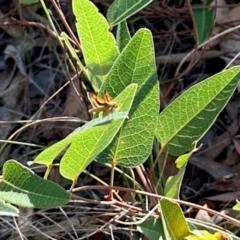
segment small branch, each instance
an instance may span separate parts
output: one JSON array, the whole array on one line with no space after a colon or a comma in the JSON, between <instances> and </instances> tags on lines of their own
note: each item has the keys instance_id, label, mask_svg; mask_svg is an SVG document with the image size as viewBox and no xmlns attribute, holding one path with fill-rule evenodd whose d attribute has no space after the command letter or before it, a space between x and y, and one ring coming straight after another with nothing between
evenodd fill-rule
<instances>
[{"instance_id":1,"label":"small branch","mask_svg":"<svg viewBox=\"0 0 240 240\"><path fill-rule=\"evenodd\" d=\"M226 53L222 51L208 51L202 52L200 51L194 54L189 55L189 53L181 53L168 55L160 56L156 57L156 63L159 64L164 64L168 63L169 64L178 63L182 61L182 59L186 57L185 62L189 62L195 58L208 59L219 57L224 55Z\"/></svg>"}]
</instances>

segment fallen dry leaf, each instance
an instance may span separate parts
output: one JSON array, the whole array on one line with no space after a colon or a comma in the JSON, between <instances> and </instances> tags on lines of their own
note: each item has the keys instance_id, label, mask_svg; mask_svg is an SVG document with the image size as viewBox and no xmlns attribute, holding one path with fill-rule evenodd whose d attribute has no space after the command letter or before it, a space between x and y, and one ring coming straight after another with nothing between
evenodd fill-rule
<instances>
[{"instance_id":1,"label":"fallen dry leaf","mask_svg":"<svg viewBox=\"0 0 240 240\"><path fill-rule=\"evenodd\" d=\"M229 7L228 6L225 1L226 0L216 0L211 3L212 4L210 5L215 7L215 23L212 32L212 36L214 36L221 32L222 31L222 27L223 23L225 23L227 16L230 11ZM209 46L207 47L212 47L218 44L225 37L220 37L222 38L218 38L207 45ZM217 7L220 6L222 7ZM225 6L227 7L224 7Z\"/></svg>"},{"instance_id":2,"label":"fallen dry leaf","mask_svg":"<svg viewBox=\"0 0 240 240\"><path fill-rule=\"evenodd\" d=\"M204 150L203 154L200 156L204 156L208 158L214 159L219 156L219 155L223 150L224 149L230 145L232 141L231 137L236 135L235 134L237 133L239 127L237 121L234 121L230 124L232 125L227 126L227 128L225 132L217 137L214 142L212 142L211 146L206 150Z\"/></svg>"},{"instance_id":3,"label":"fallen dry leaf","mask_svg":"<svg viewBox=\"0 0 240 240\"><path fill-rule=\"evenodd\" d=\"M195 219L200 220L206 222L213 223L213 222L207 211L200 209L197 213L195 217ZM207 210L208 206L206 204L202 207L205 207Z\"/></svg>"},{"instance_id":4,"label":"fallen dry leaf","mask_svg":"<svg viewBox=\"0 0 240 240\"><path fill-rule=\"evenodd\" d=\"M213 178L218 179L230 174L232 174L232 169L224 164L213 161L213 159L200 156L192 156L190 159L190 163L204 170L210 174Z\"/></svg>"},{"instance_id":5,"label":"fallen dry leaf","mask_svg":"<svg viewBox=\"0 0 240 240\"><path fill-rule=\"evenodd\" d=\"M230 6L226 4L227 3L223 0L215 0L217 1L213 1L211 5L216 7L215 18L215 25L212 32L212 36L214 36L227 29L229 29L240 24L240 17L239 13L240 9L240 5L237 6L230 10ZM220 48L220 50L226 53L225 55L221 56L221 58L225 60L226 63L229 63L236 55L236 54L240 52L240 43L239 41L240 37L239 30L234 30L236 31L232 31L227 34L223 36L218 38L210 43L210 44L207 46L212 47L218 44L219 44ZM235 59L233 64L231 65L238 65L240 62L240 58L238 57L239 58Z\"/></svg>"}]
</instances>

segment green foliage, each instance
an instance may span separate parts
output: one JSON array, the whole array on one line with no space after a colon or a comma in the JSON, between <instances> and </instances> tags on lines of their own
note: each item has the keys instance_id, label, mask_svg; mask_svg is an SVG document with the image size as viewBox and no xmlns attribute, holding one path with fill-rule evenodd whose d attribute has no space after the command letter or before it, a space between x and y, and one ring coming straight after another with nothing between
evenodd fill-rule
<instances>
[{"instance_id":1,"label":"green foliage","mask_svg":"<svg viewBox=\"0 0 240 240\"><path fill-rule=\"evenodd\" d=\"M116 99L119 105L119 109L125 112L120 112L114 113L109 115L104 118L98 118L91 121L84 125L80 128L75 130L74 132L64 139L48 148L44 151L40 153L34 161L36 163L44 164L50 166L55 158L69 146L62 158L60 165L60 171L62 175L66 178L73 180L77 179L79 175L96 157L111 142L128 116L128 112L131 107L137 88L137 84L131 84L126 88L122 92Z\"/></svg>"},{"instance_id":2,"label":"green foliage","mask_svg":"<svg viewBox=\"0 0 240 240\"><path fill-rule=\"evenodd\" d=\"M208 8L206 7L210 5L204 4L202 5L196 4L192 6L192 8L193 20L195 33L198 45L202 44L209 36L211 32L214 22L214 8ZM208 2L210 1L205 1Z\"/></svg>"},{"instance_id":3,"label":"green foliage","mask_svg":"<svg viewBox=\"0 0 240 240\"><path fill-rule=\"evenodd\" d=\"M88 0L73 0L73 11L76 17L77 22L76 25L77 30L81 43L82 50L89 75L89 77L96 91L98 91L111 67L116 58L118 57L119 53L115 39L113 35L109 30L108 24L106 20L98 11L98 10L92 2Z\"/></svg>"},{"instance_id":4,"label":"green foliage","mask_svg":"<svg viewBox=\"0 0 240 240\"><path fill-rule=\"evenodd\" d=\"M89 128L86 130L81 132L79 136L74 139L70 147L66 153L63 157L61 161L60 168L60 172L64 177L72 180L77 179L79 175L97 156L99 154L108 146L115 136L124 122L125 118L121 118L116 120L111 121L111 123L97 126L93 128ZM137 86L136 84L132 84L125 88L122 92L116 99L119 104L121 110L125 111L129 111L132 105L133 100L136 92ZM111 118L111 114L106 117Z\"/></svg>"},{"instance_id":5,"label":"green foliage","mask_svg":"<svg viewBox=\"0 0 240 240\"><path fill-rule=\"evenodd\" d=\"M110 116L112 117L107 116L103 118L98 118L94 119L83 125L83 126L76 129L64 139L54 144L43 151L35 158L34 162L36 163L43 164L49 167L53 164L54 159L68 147L74 140L79 138L80 135L81 137L82 132L97 126L99 126L107 124L112 121L119 119L124 119L128 118L128 114L123 112L118 112L120 113L114 113Z\"/></svg>"},{"instance_id":6,"label":"green foliage","mask_svg":"<svg viewBox=\"0 0 240 240\"><path fill-rule=\"evenodd\" d=\"M145 235L148 239L155 240L164 240L167 238L164 238L164 232L162 224L162 222L158 219L150 217L148 219L138 226L137 225L137 230Z\"/></svg>"},{"instance_id":7,"label":"green foliage","mask_svg":"<svg viewBox=\"0 0 240 240\"><path fill-rule=\"evenodd\" d=\"M21 0L20 3L26 5L31 5L36 3L40 0Z\"/></svg>"},{"instance_id":8,"label":"green foliage","mask_svg":"<svg viewBox=\"0 0 240 240\"><path fill-rule=\"evenodd\" d=\"M145 7L153 1L154 0L115 0L111 6L109 8L107 14L107 18L110 26L112 27L120 23L133 15Z\"/></svg>"},{"instance_id":9,"label":"green foliage","mask_svg":"<svg viewBox=\"0 0 240 240\"><path fill-rule=\"evenodd\" d=\"M194 219L189 219L185 218L183 213L179 205L175 202L168 200L170 199L163 198L159 203L159 210L161 218L158 219L150 217L142 223L137 227L138 231L144 234L148 239L159 240L176 240L193 239L197 238L191 238L191 233L204 230L209 232L208 236L216 236L216 233L227 233L229 237L228 239L239 240L240 238L236 237L232 232L227 231L223 228L210 223ZM221 238L210 238L213 239L223 239Z\"/></svg>"},{"instance_id":10,"label":"green foliage","mask_svg":"<svg viewBox=\"0 0 240 240\"><path fill-rule=\"evenodd\" d=\"M15 217L19 216L19 210L15 207L10 204L5 202L2 200L0 200L0 216L10 216Z\"/></svg>"},{"instance_id":11,"label":"green foliage","mask_svg":"<svg viewBox=\"0 0 240 240\"><path fill-rule=\"evenodd\" d=\"M44 208L55 207L59 206L64 205L70 200L70 195L60 186L50 181L43 179L32 172L32 171L13 160L9 160L4 164L3 169L3 179L0 183L0 199L13 204L24 207L31 208Z\"/></svg>"},{"instance_id":12,"label":"green foliage","mask_svg":"<svg viewBox=\"0 0 240 240\"><path fill-rule=\"evenodd\" d=\"M240 211L240 203L238 201L237 203L233 208L233 210Z\"/></svg>"},{"instance_id":13,"label":"green foliage","mask_svg":"<svg viewBox=\"0 0 240 240\"><path fill-rule=\"evenodd\" d=\"M173 202L166 199L162 199L160 202L160 210L162 218L163 226L166 239L176 240L185 239L183 238L189 235L189 228L184 216L183 212L178 204Z\"/></svg>"},{"instance_id":14,"label":"green foliage","mask_svg":"<svg viewBox=\"0 0 240 240\"><path fill-rule=\"evenodd\" d=\"M157 219L153 218L149 218L138 226L138 230L144 234L148 239L165 240L183 240L184 238L185 237L189 235L189 229L188 224L181 209L178 204L164 198L159 203L159 210L161 217L162 218Z\"/></svg>"},{"instance_id":15,"label":"green foliage","mask_svg":"<svg viewBox=\"0 0 240 240\"><path fill-rule=\"evenodd\" d=\"M131 38L128 28L127 23L128 22L124 21L120 23L119 23L117 27L117 36L116 36L118 48L119 48L120 52L122 52L122 51L126 46L129 42Z\"/></svg>"},{"instance_id":16,"label":"green foliage","mask_svg":"<svg viewBox=\"0 0 240 240\"><path fill-rule=\"evenodd\" d=\"M174 198L178 198L179 196L181 185L185 171L188 161L195 149L195 144L193 148L189 153L179 156L175 162L176 163L176 167L179 169L178 173L174 176L170 176L167 181L164 188L164 195L167 197Z\"/></svg>"},{"instance_id":17,"label":"green foliage","mask_svg":"<svg viewBox=\"0 0 240 240\"><path fill-rule=\"evenodd\" d=\"M240 67L237 66L221 72L197 84L190 88L182 94L170 104L164 110L159 116L155 133L157 138L170 154L177 156L182 154L189 150L190 147L194 141L198 141L206 132L214 122L219 114L226 105L236 88L238 84L240 76Z\"/></svg>"},{"instance_id":18,"label":"green foliage","mask_svg":"<svg viewBox=\"0 0 240 240\"><path fill-rule=\"evenodd\" d=\"M159 101L158 96L159 92L156 71L152 37L151 32L143 28L135 34L114 64L105 81L102 88L106 90L114 97L131 83L138 83L138 89L131 109L129 115L129 120L124 123L116 138L112 142L98 157L98 161L105 162L112 162L113 160L118 164L122 166L133 167L137 166L144 162L148 157L150 155L154 136L154 131L158 113L159 105Z\"/></svg>"},{"instance_id":19,"label":"green foliage","mask_svg":"<svg viewBox=\"0 0 240 240\"><path fill-rule=\"evenodd\" d=\"M226 70L207 79L190 88L176 99L159 114L159 86L155 61L153 38L151 32L146 29L140 29L131 37L125 20L150 3L152 0L115 0L109 9L107 15L109 23L98 11L94 4L88 0L73 0L73 10L77 21L76 26L81 45L85 64L84 68L77 62L94 88L101 96L106 90L113 98L119 107L103 118L100 114L90 121L74 131L65 138L44 150L35 158L34 163L43 164L50 170L54 160L62 154L60 161L60 172L63 177L75 181L90 163L96 159L101 162L116 164L127 167L135 167L145 162L151 154L154 137L158 140L162 147L169 153L177 156L181 155L176 162L179 171L177 175L169 178L164 188L165 196L177 198L187 163L194 149L192 147L206 132L214 122L231 97L239 82L240 70L239 66ZM27 168L12 160L5 162L3 170L3 180L0 184L0 214L17 216L18 210L7 203L11 203L19 206L35 208L54 207L66 204L70 198L69 193L57 184L39 177ZM149 239L182 239L189 235L189 226L183 214L179 205L166 199L161 199L159 206L162 221L150 218L138 227ZM199 43L204 42L209 33L209 29L204 29L208 13L202 13L203 20L194 12ZM78 58L66 34L62 34L62 38L68 48L71 57ZM111 32L111 27L117 25L117 39ZM236 209L240 210L237 204Z\"/></svg>"}]
</instances>

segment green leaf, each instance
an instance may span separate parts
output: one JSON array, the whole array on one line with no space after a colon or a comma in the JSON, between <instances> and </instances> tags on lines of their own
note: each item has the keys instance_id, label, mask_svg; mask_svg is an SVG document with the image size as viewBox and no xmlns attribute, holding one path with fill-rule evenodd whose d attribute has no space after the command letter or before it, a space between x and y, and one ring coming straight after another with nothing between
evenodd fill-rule
<instances>
[{"instance_id":1,"label":"green leaf","mask_svg":"<svg viewBox=\"0 0 240 240\"><path fill-rule=\"evenodd\" d=\"M178 156L188 151L193 142L199 140L204 135L214 122L233 94L238 84L240 76L240 67L237 66L221 72L195 85L187 90L176 99L160 114L157 122L155 134L157 138L170 154Z\"/></svg>"},{"instance_id":2,"label":"green leaf","mask_svg":"<svg viewBox=\"0 0 240 240\"><path fill-rule=\"evenodd\" d=\"M145 235L148 239L153 240L165 240L164 235L163 227L159 219L153 218L148 218L148 219L138 226L137 225L137 230Z\"/></svg>"},{"instance_id":3,"label":"green leaf","mask_svg":"<svg viewBox=\"0 0 240 240\"><path fill-rule=\"evenodd\" d=\"M174 240L184 239L185 237L189 235L189 228L184 216L183 212L178 204L166 199L162 199L160 202L160 206L162 219L166 225L166 227L171 239Z\"/></svg>"},{"instance_id":4,"label":"green leaf","mask_svg":"<svg viewBox=\"0 0 240 240\"><path fill-rule=\"evenodd\" d=\"M0 199L0 216L8 216L17 217L19 216L19 212L18 208L17 208L10 204Z\"/></svg>"},{"instance_id":5,"label":"green leaf","mask_svg":"<svg viewBox=\"0 0 240 240\"><path fill-rule=\"evenodd\" d=\"M117 30L117 42L120 52L122 52L122 51L126 46L129 42L131 38L128 28L127 23L128 22L124 21L119 24L118 23Z\"/></svg>"},{"instance_id":6,"label":"green leaf","mask_svg":"<svg viewBox=\"0 0 240 240\"><path fill-rule=\"evenodd\" d=\"M192 149L189 153L179 156L176 161L176 165L179 170L177 174L174 176L170 176L168 179L164 188L164 196L172 198L178 198L179 196L181 186L185 171L188 161L188 160L196 148L196 144L195 143Z\"/></svg>"},{"instance_id":7,"label":"green leaf","mask_svg":"<svg viewBox=\"0 0 240 240\"><path fill-rule=\"evenodd\" d=\"M60 166L60 172L65 178L73 180L77 178L82 171L96 158L98 154L104 150L110 143L113 139L119 130L123 123L125 119L121 118L122 119L113 120L110 124L99 125L80 132L80 133L70 146L68 150L64 155L61 161ZM117 96L115 100L119 105L120 111L129 111L132 105L136 92L137 88L137 84L132 84L127 87ZM107 117L111 118L111 113Z\"/></svg>"},{"instance_id":8,"label":"green leaf","mask_svg":"<svg viewBox=\"0 0 240 240\"><path fill-rule=\"evenodd\" d=\"M24 207L31 208L45 208L56 207L64 205L69 202L70 196L68 192L60 186L48 180L43 179L36 175L30 170L14 160L8 160L3 167L3 179L0 185L0 199L13 204Z\"/></svg>"},{"instance_id":9,"label":"green leaf","mask_svg":"<svg viewBox=\"0 0 240 240\"><path fill-rule=\"evenodd\" d=\"M76 25L77 30L80 40L83 54L86 65L89 72L89 76L96 91L98 91L102 83L110 69L113 63L119 54L115 39L113 35L109 30L108 24L106 20L91 1L87 0L73 0L73 11L76 17L77 22Z\"/></svg>"},{"instance_id":10,"label":"green leaf","mask_svg":"<svg viewBox=\"0 0 240 240\"><path fill-rule=\"evenodd\" d=\"M205 41L209 36L211 32L213 26L214 20L214 8L207 8L207 6L205 5L193 5L192 10L193 16L193 20L195 33L197 37L197 44L199 45Z\"/></svg>"},{"instance_id":11,"label":"green leaf","mask_svg":"<svg viewBox=\"0 0 240 240\"><path fill-rule=\"evenodd\" d=\"M36 3L40 0L20 0L21 2L21 4L26 5L31 5Z\"/></svg>"},{"instance_id":12,"label":"green leaf","mask_svg":"<svg viewBox=\"0 0 240 240\"><path fill-rule=\"evenodd\" d=\"M130 83L138 83L138 89L129 115L131 120L125 122L114 141L98 156L97 160L103 162L110 162L114 161L118 164L128 167L134 167L144 162L148 157L151 151L154 135L154 131L159 109L159 92L154 55L154 49L151 32L145 29L138 31L132 38L115 63L107 77L101 90L107 90L111 96L115 96Z\"/></svg>"},{"instance_id":13,"label":"green leaf","mask_svg":"<svg viewBox=\"0 0 240 240\"><path fill-rule=\"evenodd\" d=\"M111 117L107 116L103 118L98 118L94 119L83 125L83 126L76 129L64 139L54 144L47 148L43 151L34 159L34 163L43 164L47 166L47 167L51 166L56 157L65 150L67 150L67 147L76 139L77 139L81 131L83 131L93 127L102 125L107 124L112 121L118 119L124 119L128 118L128 113L126 112L117 112L112 114L111 113Z\"/></svg>"},{"instance_id":14,"label":"green leaf","mask_svg":"<svg viewBox=\"0 0 240 240\"><path fill-rule=\"evenodd\" d=\"M240 211L240 202L237 202L237 204L233 206L233 208L231 209L238 211Z\"/></svg>"},{"instance_id":15,"label":"green leaf","mask_svg":"<svg viewBox=\"0 0 240 240\"><path fill-rule=\"evenodd\" d=\"M42 164L46 165L47 167L51 166L55 158L69 146L73 139L71 136L67 136L66 138L50 146L43 151L35 158L33 162L35 163Z\"/></svg>"},{"instance_id":16,"label":"green leaf","mask_svg":"<svg viewBox=\"0 0 240 240\"><path fill-rule=\"evenodd\" d=\"M125 20L139 11L151 3L154 0L115 0L109 8L107 14L107 18L110 25L110 26L114 26Z\"/></svg>"}]
</instances>

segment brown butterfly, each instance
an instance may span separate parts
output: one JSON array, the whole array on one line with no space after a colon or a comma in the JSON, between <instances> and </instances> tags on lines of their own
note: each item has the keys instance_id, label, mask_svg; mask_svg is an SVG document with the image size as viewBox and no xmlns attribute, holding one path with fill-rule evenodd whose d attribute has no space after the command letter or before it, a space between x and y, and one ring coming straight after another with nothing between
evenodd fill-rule
<instances>
[{"instance_id":1,"label":"brown butterfly","mask_svg":"<svg viewBox=\"0 0 240 240\"><path fill-rule=\"evenodd\" d=\"M88 95L88 97L93 106L93 108L88 111L91 113L98 113L103 112L103 118L119 106L105 90L103 98L101 97L97 94L89 92Z\"/></svg>"}]
</instances>

